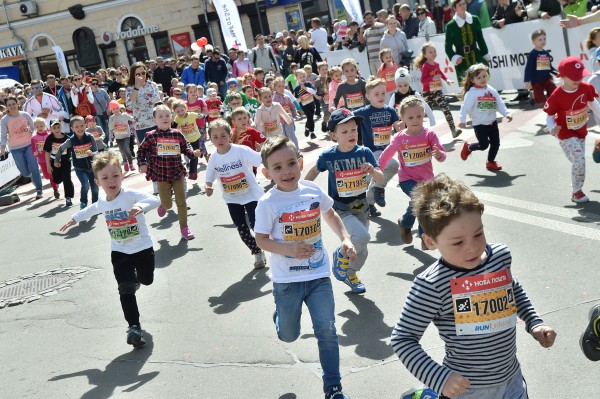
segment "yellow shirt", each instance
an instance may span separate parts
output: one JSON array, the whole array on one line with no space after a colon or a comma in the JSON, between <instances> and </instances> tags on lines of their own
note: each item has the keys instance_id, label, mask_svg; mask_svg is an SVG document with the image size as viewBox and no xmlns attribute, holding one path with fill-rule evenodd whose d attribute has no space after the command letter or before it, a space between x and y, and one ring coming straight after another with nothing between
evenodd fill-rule
<instances>
[{"instance_id":1,"label":"yellow shirt","mask_svg":"<svg viewBox=\"0 0 600 399\"><path fill-rule=\"evenodd\" d=\"M175 116L174 121L178 126L182 133L184 135L188 142L192 143L197 141L201 138L200 132L196 123L196 119L198 118L198 114L193 112L188 112L185 117Z\"/></svg>"}]
</instances>

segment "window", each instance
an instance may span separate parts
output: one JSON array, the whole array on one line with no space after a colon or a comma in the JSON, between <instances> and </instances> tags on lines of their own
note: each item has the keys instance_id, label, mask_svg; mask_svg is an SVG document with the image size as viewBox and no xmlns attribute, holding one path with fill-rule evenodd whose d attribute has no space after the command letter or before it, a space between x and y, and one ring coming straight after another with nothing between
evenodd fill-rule
<instances>
[{"instance_id":1,"label":"window","mask_svg":"<svg viewBox=\"0 0 600 399\"><path fill-rule=\"evenodd\" d=\"M35 47L38 49L40 49L48 46L49 44L48 38L44 36L42 36L38 38L35 43Z\"/></svg>"},{"instance_id":2,"label":"window","mask_svg":"<svg viewBox=\"0 0 600 399\"><path fill-rule=\"evenodd\" d=\"M54 74L56 76L61 76L61 74L56 57L53 53L52 55L43 56L37 58L38 66L41 76L46 76L50 74Z\"/></svg>"},{"instance_id":3,"label":"window","mask_svg":"<svg viewBox=\"0 0 600 399\"><path fill-rule=\"evenodd\" d=\"M168 58L172 57L172 52L170 44L169 37L167 32L159 32L152 35L156 50L157 56L160 56L164 58Z\"/></svg>"},{"instance_id":4,"label":"window","mask_svg":"<svg viewBox=\"0 0 600 399\"><path fill-rule=\"evenodd\" d=\"M136 62L140 61L144 61L149 59L146 43L145 36L141 36L131 39L125 40L124 44L126 49L128 58L130 65ZM143 28L143 26L138 19L133 17L129 17L124 20L121 26L121 32L136 29Z\"/></svg>"}]
</instances>

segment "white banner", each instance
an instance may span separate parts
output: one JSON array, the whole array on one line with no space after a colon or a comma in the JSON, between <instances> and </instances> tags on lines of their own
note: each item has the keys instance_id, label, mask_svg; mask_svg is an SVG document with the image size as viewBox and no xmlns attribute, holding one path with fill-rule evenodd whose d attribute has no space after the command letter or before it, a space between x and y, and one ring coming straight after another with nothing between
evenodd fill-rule
<instances>
[{"instance_id":1,"label":"white banner","mask_svg":"<svg viewBox=\"0 0 600 399\"><path fill-rule=\"evenodd\" d=\"M366 80L367 80L370 75L369 63L366 48L364 52L359 52L357 48L349 50L341 50L331 51L319 53L322 59L327 63L329 67L336 66L341 66L342 61L347 58L352 58L357 62L360 75Z\"/></svg>"},{"instance_id":2,"label":"white banner","mask_svg":"<svg viewBox=\"0 0 600 399\"><path fill-rule=\"evenodd\" d=\"M6 160L0 161L0 187L1 187L10 182L19 176L20 176L20 173L13 158L11 153L9 152Z\"/></svg>"},{"instance_id":3,"label":"white banner","mask_svg":"<svg viewBox=\"0 0 600 399\"><path fill-rule=\"evenodd\" d=\"M226 49L235 48L243 50L248 50L246 43L238 10L234 0L212 0L219 17L222 32L225 40L226 48L222 50L226 53Z\"/></svg>"},{"instance_id":4,"label":"white banner","mask_svg":"<svg viewBox=\"0 0 600 399\"><path fill-rule=\"evenodd\" d=\"M356 20L360 26L363 22L363 14L360 5L359 0L341 0L348 14L351 18L351 20Z\"/></svg>"},{"instance_id":5,"label":"white banner","mask_svg":"<svg viewBox=\"0 0 600 399\"><path fill-rule=\"evenodd\" d=\"M64 76L70 75L69 74L67 63L62 48L59 46L53 46L52 48L56 55L59 67L62 69Z\"/></svg>"}]
</instances>

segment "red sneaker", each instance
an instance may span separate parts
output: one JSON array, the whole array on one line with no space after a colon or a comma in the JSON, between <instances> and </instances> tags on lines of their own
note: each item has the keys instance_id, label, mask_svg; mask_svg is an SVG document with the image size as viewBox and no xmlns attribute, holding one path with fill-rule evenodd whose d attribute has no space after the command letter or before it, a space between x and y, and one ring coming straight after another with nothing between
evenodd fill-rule
<instances>
[{"instance_id":1,"label":"red sneaker","mask_svg":"<svg viewBox=\"0 0 600 399\"><path fill-rule=\"evenodd\" d=\"M131 171L135 171L136 169L134 165L135 164L129 164L129 168Z\"/></svg>"},{"instance_id":2,"label":"red sneaker","mask_svg":"<svg viewBox=\"0 0 600 399\"><path fill-rule=\"evenodd\" d=\"M129 165L128 163L124 163L123 165L125 173L126 172L130 171L129 170Z\"/></svg>"},{"instance_id":3,"label":"red sneaker","mask_svg":"<svg viewBox=\"0 0 600 399\"><path fill-rule=\"evenodd\" d=\"M197 180L198 174L196 173L189 173L189 176L188 176L190 180Z\"/></svg>"},{"instance_id":4,"label":"red sneaker","mask_svg":"<svg viewBox=\"0 0 600 399\"><path fill-rule=\"evenodd\" d=\"M157 214L158 212L159 217L164 217L166 213L166 210L161 206L160 205L157 209Z\"/></svg>"},{"instance_id":5,"label":"red sneaker","mask_svg":"<svg viewBox=\"0 0 600 399\"><path fill-rule=\"evenodd\" d=\"M500 164L499 164L495 161L490 161L486 162L486 169L492 171L497 171L502 170L502 168Z\"/></svg>"},{"instance_id":6,"label":"red sneaker","mask_svg":"<svg viewBox=\"0 0 600 399\"><path fill-rule=\"evenodd\" d=\"M461 158L463 161L467 160L467 159L472 152L469 148L469 144L470 145L468 142L464 142L463 147L460 154Z\"/></svg>"}]
</instances>

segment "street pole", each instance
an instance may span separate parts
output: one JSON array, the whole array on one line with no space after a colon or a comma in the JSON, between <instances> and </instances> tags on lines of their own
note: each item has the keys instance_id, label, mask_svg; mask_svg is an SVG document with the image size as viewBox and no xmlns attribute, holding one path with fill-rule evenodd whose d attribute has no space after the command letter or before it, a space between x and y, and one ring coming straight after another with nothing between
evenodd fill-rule
<instances>
[{"instance_id":1,"label":"street pole","mask_svg":"<svg viewBox=\"0 0 600 399\"><path fill-rule=\"evenodd\" d=\"M215 44L215 42L211 26L208 19L207 12L208 14L207 8L208 10L208 0L201 0L202 3L203 1L205 5L204 8L204 14L205 22L209 31L210 43Z\"/></svg>"},{"instance_id":2,"label":"street pole","mask_svg":"<svg viewBox=\"0 0 600 399\"><path fill-rule=\"evenodd\" d=\"M260 30L262 35L266 34L263 28L262 20L258 3L258 0L255 0L255 4L257 13L257 18L258 16Z\"/></svg>"}]
</instances>

